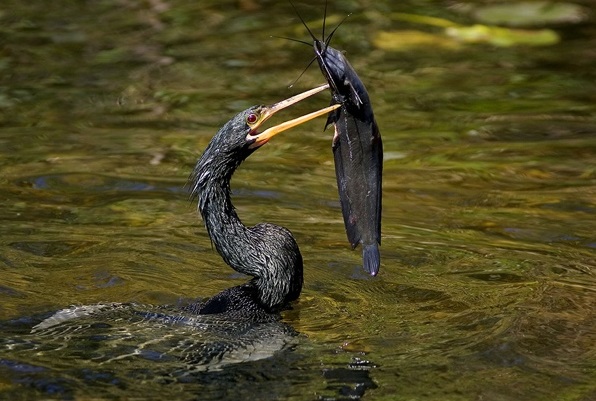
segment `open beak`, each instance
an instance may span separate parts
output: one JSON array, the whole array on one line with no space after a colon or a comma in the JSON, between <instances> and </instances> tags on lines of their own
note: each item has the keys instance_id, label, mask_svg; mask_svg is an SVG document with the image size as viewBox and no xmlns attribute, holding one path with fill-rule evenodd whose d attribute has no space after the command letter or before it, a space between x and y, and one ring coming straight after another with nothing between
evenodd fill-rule
<instances>
[{"instance_id":1,"label":"open beak","mask_svg":"<svg viewBox=\"0 0 596 401\"><path fill-rule=\"evenodd\" d=\"M253 126L251 131L247 136L248 141L254 140L250 148L260 147L268 141L274 136L284 131L301 124L328 113L340 107L340 104L336 104L282 123L278 125L271 127L260 133L257 132L258 127L260 126L272 116L279 111L288 107L324 90L330 87L326 84L304 92L270 106L264 106L260 111L261 115L259 121Z\"/></svg>"}]
</instances>

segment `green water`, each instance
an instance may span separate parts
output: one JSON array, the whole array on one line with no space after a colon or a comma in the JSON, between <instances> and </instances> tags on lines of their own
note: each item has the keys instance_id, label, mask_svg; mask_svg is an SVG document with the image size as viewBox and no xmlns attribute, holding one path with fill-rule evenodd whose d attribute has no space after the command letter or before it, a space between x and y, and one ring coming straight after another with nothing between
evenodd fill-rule
<instances>
[{"instance_id":1,"label":"green water","mask_svg":"<svg viewBox=\"0 0 596 401\"><path fill-rule=\"evenodd\" d=\"M378 277L368 278L360 267L361 255L347 245L335 183L330 132L322 132L323 118L276 137L241 166L233 179L234 203L246 225L269 221L290 228L296 237L305 260L305 286L300 299L283 319L301 335L295 347L274 357L184 379L156 380L151 372L160 370L155 361L132 362L135 374L123 364L101 364L83 351L72 359L0 347L0 399L208 399L533 400L588 400L596 398L596 200L596 30L592 16L527 29L553 29L560 37L558 44L499 47L489 43L461 43L449 38L437 27L396 19L396 12L444 18L466 26L478 23L474 13L444 2L347 2L328 5L331 27L352 12L333 38L334 47L343 49L369 90L384 142L382 267ZM257 103L269 104L324 82L313 66L288 90L312 57L312 49L272 36L308 37L288 3L249 1L78 1L28 2L4 0L0 10L0 322L19 322L73 305L120 302L160 305L211 294L244 281L223 263L213 248L184 186L195 161L218 128L240 110ZM297 3L307 22L319 33L323 6L320 2ZM329 104L327 95L320 95L284 113L291 118ZM400 32L405 42L389 45L379 34ZM2 341L18 336L2 323Z\"/></svg>"}]
</instances>

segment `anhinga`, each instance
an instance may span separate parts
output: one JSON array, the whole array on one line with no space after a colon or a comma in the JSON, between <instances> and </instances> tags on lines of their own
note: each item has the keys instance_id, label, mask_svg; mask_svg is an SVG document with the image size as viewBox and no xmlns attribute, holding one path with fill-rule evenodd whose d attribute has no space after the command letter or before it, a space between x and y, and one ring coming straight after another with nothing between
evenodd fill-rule
<instances>
[{"instance_id":1,"label":"anhinga","mask_svg":"<svg viewBox=\"0 0 596 401\"><path fill-rule=\"evenodd\" d=\"M264 222L251 227L244 226L236 213L230 198L230 181L236 168L257 149L278 133L335 110L338 105L328 107L259 132L265 121L279 111L329 87L324 85L270 106L254 106L236 115L217 132L198 161L189 179L192 197L198 198L198 207L212 242L226 263L239 272L252 276L248 282L225 290L207 300L184 306L153 306L113 303L78 306L61 310L42 320L32 328L36 345L43 336L43 348L49 351L54 350L62 357L80 356L80 344L88 344L90 338L99 338L93 347L108 362L136 355L157 355L166 362L178 357L200 369L218 369L228 364L255 360L271 356L291 344L296 333L290 326L278 321L280 317L279 312L300 295L303 281L303 261L296 242L288 229ZM150 340L140 341L149 334ZM122 330L130 335L122 336ZM66 342L64 332L69 334Z\"/></svg>"},{"instance_id":2,"label":"anhinga","mask_svg":"<svg viewBox=\"0 0 596 401\"><path fill-rule=\"evenodd\" d=\"M258 321L277 320L277 313L298 297L301 291L303 280L303 262L297 243L288 229L268 223L261 223L251 227L244 226L237 214L230 198L230 181L234 172L242 162L274 135L336 109L340 105L334 105L272 127L259 133L258 129L272 116L279 111L328 88L328 85L323 85L270 106L254 106L241 112L225 124L215 135L198 161L189 179L192 197L198 199L198 206L209 236L223 260L235 270L253 277L247 283L227 289L204 302L187 308L196 314L223 314L231 318Z\"/></svg>"}]
</instances>

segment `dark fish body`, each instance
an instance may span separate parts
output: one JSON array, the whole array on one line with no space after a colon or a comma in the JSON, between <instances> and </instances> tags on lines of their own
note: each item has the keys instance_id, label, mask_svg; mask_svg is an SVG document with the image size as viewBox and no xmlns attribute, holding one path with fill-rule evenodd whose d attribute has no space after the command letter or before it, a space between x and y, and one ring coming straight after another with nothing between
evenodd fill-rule
<instances>
[{"instance_id":1,"label":"dark fish body","mask_svg":"<svg viewBox=\"0 0 596 401\"><path fill-rule=\"evenodd\" d=\"M380 260L379 247L381 239L382 177L383 154L381 137L366 88L344 55L324 42L315 39L314 44L315 54L321 70L330 86L333 98L332 103L340 103L342 106L330 114L326 125L334 125L333 151L338 189L347 236L354 249L360 242L363 247L363 268L373 276L379 272Z\"/></svg>"}]
</instances>

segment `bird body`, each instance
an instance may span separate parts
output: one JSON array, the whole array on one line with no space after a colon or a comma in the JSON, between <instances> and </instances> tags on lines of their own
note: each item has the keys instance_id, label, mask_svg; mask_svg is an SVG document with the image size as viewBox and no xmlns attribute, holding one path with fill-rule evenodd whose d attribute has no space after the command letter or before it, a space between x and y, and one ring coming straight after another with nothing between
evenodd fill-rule
<instances>
[{"instance_id":1,"label":"bird body","mask_svg":"<svg viewBox=\"0 0 596 401\"><path fill-rule=\"evenodd\" d=\"M75 306L57 311L50 316L46 314L14 320L17 337L0 340L0 348L4 344L27 360L46 363L48 358L55 357L64 361L87 356L106 366L121 366L124 359L133 371L146 371L147 361L158 360L167 367L168 377L177 372L185 373L192 364L192 372L199 370L212 372L232 364L268 358L293 345L297 333L291 326L281 321L279 312L300 296L303 279L303 262L298 246L289 230L269 223L261 223L251 227L245 227L237 214L231 201L230 181L234 172L247 157L278 133L335 109L331 107L285 122L259 133L257 129L277 111L328 88L321 86L271 106L255 106L238 114L218 131L197 163L189 179L191 194L196 199L209 236L225 262L238 272L253 276L248 282L227 289L206 300L182 306L155 306L132 303L105 303ZM81 354L82 346L90 351L86 355Z\"/></svg>"},{"instance_id":2,"label":"bird body","mask_svg":"<svg viewBox=\"0 0 596 401\"><path fill-rule=\"evenodd\" d=\"M273 127L261 133L256 131L267 119L279 110L329 87L325 85L270 106L254 106L236 115L217 132L197 163L189 179L192 197L198 199L198 209L203 219L209 236L216 249L226 263L236 271L253 277L250 282L225 290L203 303L191 306L192 310L199 314L222 313L253 320L268 319L299 297L303 282L303 261L297 244L289 229L268 223L262 223L247 228L239 218L231 201L230 181L234 172L245 159L277 133L334 110L337 106L331 106L310 114Z\"/></svg>"}]
</instances>

